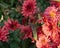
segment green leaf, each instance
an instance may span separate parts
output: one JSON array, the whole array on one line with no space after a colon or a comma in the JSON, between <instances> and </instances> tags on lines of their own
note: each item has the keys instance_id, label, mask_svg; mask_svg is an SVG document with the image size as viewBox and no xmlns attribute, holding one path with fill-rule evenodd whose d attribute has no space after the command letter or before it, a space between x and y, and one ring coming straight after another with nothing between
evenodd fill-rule
<instances>
[{"instance_id":1,"label":"green leaf","mask_svg":"<svg viewBox=\"0 0 60 48\"><path fill-rule=\"evenodd\" d=\"M8 8L9 6L9 5L3 2L1 4L0 2L0 6L3 8Z\"/></svg>"},{"instance_id":2,"label":"green leaf","mask_svg":"<svg viewBox=\"0 0 60 48\"><path fill-rule=\"evenodd\" d=\"M2 9L0 9L0 20L2 16Z\"/></svg>"},{"instance_id":3,"label":"green leaf","mask_svg":"<svg viewBox=\"0 0 60 48\"><path fill-rule=\"evenodd\" d=\"M0 21L0 26L3 26L4 24L3 20L1 23Z\"/></svg>"},{"instance_id":4,"label":"green leaf","mask_svg":"<svg viewBox=\"0 0 60 48\"><path fill-rule=\"evenodd\" d=\"M11 31L10 29L9 33L10 31L9 39L9 43L13 42L13 41L18 43L19 44L21 40L20 41L19 34L20 31L19 30Z\"/></svg>"},{"instance_id":5,"label":"green leaf","mask_svg":"<svg viewBox=\"0 0 60 48\"><path fill-rule=\"evenodd\" d=\"M13 6L13 5L15 1L16 0L11 0L11 6Z\"/></svg>"},{"instance_id":6,"label":"green leaf","mask_svg":"<svg viewBox=\"0 0 60 48\"><path fill-rule=\"evenodd\" d=\"M38 4L37 2L37 5L40 9L42 12L47 8L50 4L49 0L48 1L44 0L37 0Z\"/></svg>"},{"instance_id":7,"label":"green leaf","mask_svg":"<svg viewBox=\"0 0 60 48\"><path fill-rule=\"evenodd\" d=\"M13 42L10 44L10 48L19 48L18 43Z\"/></svg>"},{"instance_id":8,"label":"green leaf","mask_svg":"<svg viewBox=\"0 0 60 48\"><path fill-rule=\"evenodd\" d=\"M36 41L37 39L37 35L36 26L38 25L34 24L31 23L30 25L32 29L33 33L33 36Z\"/></svg>"},{"instance_id":9,"label":"green leaf","mask_svg":"<svg viewBox=\"0 0 60 48\"><path fill-rule=\"evenodd\" d=\"M0 40L0 47L3 48L3 44Z\"/></svg>"},{"instance_id":10,"label":"green leaf","mask_svg":"<svg viewBox=\"0 0 60 48\"><path fill-rule=\"evenodd\" d=\"M5 48L9 48L9 44L7 42L3 42L3 47Z\"/></svg>"}]
</instances>

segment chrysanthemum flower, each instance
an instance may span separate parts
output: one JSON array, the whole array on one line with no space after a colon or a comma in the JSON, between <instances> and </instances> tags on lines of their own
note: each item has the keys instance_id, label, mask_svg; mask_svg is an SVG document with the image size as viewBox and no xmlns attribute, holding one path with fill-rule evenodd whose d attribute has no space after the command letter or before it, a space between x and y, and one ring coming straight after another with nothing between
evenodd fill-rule
<instances>
[{"instance_id":1,"label":"chrysanthemum flower","mask_svg":"<svg viewBox=\"0 0 60 48\"><path fill-rule=\"evenodd\" d=\"M47 47L47 45L49 41L49 40L45 35L41 35L39 39L39 40L36 41L36 44L37 48L43 48L44 46Z\"/></svg>"},{"instance_id":2,"label":"chrysanthemum flower","mask_svg":"<svg viewBox=\"0 0 60 48\"><path fill-rule=\"evenodd\" d=\"M17 20L11 20L9 17L7 22L5 21L4 23L8 30L12 30L13 31L20 28L20 25Z\"/></svg>"},{"instance_id":3,"label":"chrysanthemum flower","mask_svg":"<svg viewBox=\"0 0 60 48\"><path fill-rule=\"evenodd\" d=\"M52 20L56 20L56 15L58 8L57 8L54 6L50 6L46 8L44 14L45 17L50 20L51 19Z\"/></svg>"},{"instance_id":4,"label":"chrysanthemum flower","mask_svg":"<svg viewBox=\"0 0 60 48\"><path fill-rule=\"evenodd\" d=\"M36 10L36 3L37 5L36 0L25 0L22 7L22 13L24 17L27 17L31 15L35 14Z\"/></svg>"},{"instance_id":5,"label":"chrysanthemum flower","mask_svg":"<svg viewBox=\"0 0 60 48\"><path fill-rule=\"evenodd\" d=\"M58 27L56 22L47 23L46 21L42 26L42 30L45 35L50 38L51 38L52 41L58 44L59 44L60 40L58 32L58 30L59 32Z\"/></svg>"},{"instance_id":6,"label":"chrysanthemum flower","mask_svg":"<svg viewBox=\"0 0 60 48\"><path fill-rule=\"evenodd\" d=\"M9 33L6 27L4 25L1 29L0 27L0 41L7 42L8 41L8 37Z\"/></svg>"}]
</instances>

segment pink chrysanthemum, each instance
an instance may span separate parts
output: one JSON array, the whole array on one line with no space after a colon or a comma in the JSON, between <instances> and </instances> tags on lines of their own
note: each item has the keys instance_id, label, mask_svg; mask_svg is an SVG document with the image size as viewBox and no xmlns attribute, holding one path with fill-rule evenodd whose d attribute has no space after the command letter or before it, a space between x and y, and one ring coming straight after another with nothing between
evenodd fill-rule
<instances>
[{"instance_id":1,"label":"pink chrysanthemum","mask_svg":"<svg viewBox=\"0 0 60 48\"><path fill-rule=\"evenodd\" d=\"M50 21L50 23L48 19L46 22L45 20L43 26L42 24L42 29L43 33L47 36L49 36L53 33L51 32L58 32L58 28L57 21Z\"/></svg>"},{"instance_id":2,"label":"pink chrysanthemum","mask_svg":"<svg viewBox=\"0 0 60 48\"><path fill-rule=\"evenodd\" d=\"M11 20L9 17L7 22L5 21L4 23L8 30L12 30L13 31L20 28L20 25L17 20Z\"/></svg>"},{"instance_id":3,"label":"pink chrysanthemum","mask_svg":"<svg viewBox=\"0 0 60 48\"><path fill-rule=\"evenodd\" d=\"M36 0L25 0L22 7L22 13L24 17L27 17L31 15L35 14L36 10L36 3L37 5Z\"/></svg>"},{"instance_id":4,"label":"pink chrysanthemum","mask_svg":"<svg viewBox=\"0 0 60 48\"><path fill-rule=\"evenodd\" d=\"M49 40L45 35L41 35L39 39L39 40L36 41L36 44L37 48L45 48L43 47L48 48L48 45L47 47Z\"/></svg>"},{"instance_id":5,"label":"pink chrysanthemum","mask_svg":"<svg viewBox=\"0 0 60 48\"><path fill-rule=\"evenodd\" d=\"M57 8L54 6L50 6L46 8L44 14L44 15L49 21L52 20L57 20L56 17L56 15L58 8Z\"/></svg>"},{"instance_id":6,"label":"pink chrysanthemum","mask_svg":"<svg viewBox=\"0 0 60 48\"><path fill-rule=\"evenodd\" d=\"M4 42L7 42L8 40L8 35L9 33L6 27L4 25L1 29L0 27L0 40Z\"/></svg>"},{"instance_id":7,"label":"pink chrysanthemum","mask_svg":"<svg viewBox=\"0 0 60 48\"><path fill-rule=\"evenodd\" d=\"M42 29L43 33L48 37L51 38L52 41L58 44L59 44L60 40L58 32L59 30L58 31L58 26L56 22L52 22L50 23L46 22L42 25Z\"/></svg>"}]
</instances>

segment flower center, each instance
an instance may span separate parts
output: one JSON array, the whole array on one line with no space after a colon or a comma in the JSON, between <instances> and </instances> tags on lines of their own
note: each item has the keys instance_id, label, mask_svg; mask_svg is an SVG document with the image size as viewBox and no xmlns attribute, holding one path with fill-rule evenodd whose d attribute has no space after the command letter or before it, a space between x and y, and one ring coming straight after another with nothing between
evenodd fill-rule
<instances>
[{"instance_id":1,"label":"flower center","mask_svg":"<svg viewBox=\"0 0 60 48\"><path fill-rule=\"evenodd\" d=\"M46 42L46 40L44 38L40 41L45 44Z\"/></svg>"},{"instance_id":2,"label":"flower center","mask_svg":"<svg viewBox=\"0 0 60 48\"><path fill-rule=\"evenodd\" d=\"M32 11L32 5L30 4L29 3L26 7L29 12Z\"/></svg>"},{"instance_id":3,"label":"flower center","mask_svg":"<svg viewBox=\"0 0 60 48\"><path fill-rule=\"evenodd\" d=\"M54 11L50 11L50 15L53 19L55 17L56 13Z\"/></svg>"},{"instance_id":4,"label":"flower center","mask_svg":"<svg viewBox=\"0 0 60 48\"><path fill-rule=\"evenodd\" d=\"M10 28L14 28L14 25L13 24L9 25L12 27Z\"/></svg>"}]
</instances>

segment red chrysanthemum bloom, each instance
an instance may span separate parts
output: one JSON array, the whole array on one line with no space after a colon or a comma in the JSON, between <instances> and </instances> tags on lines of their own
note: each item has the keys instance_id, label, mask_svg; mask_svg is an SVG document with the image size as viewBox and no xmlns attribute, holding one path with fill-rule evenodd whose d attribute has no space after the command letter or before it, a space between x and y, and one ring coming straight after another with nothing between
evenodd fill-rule
<instances>
[{"instance_id":1,"label":"red chrysanthemum bloom","mask_svg":"<svg viewBox=\"0 0 60 48\"><path fill-rule=\"evenodd\" d=\"M17 20L11 20L9 17L7 22L5 21L4 23L8 30L12 30L13 31L20 28L20 25Z\"/></svg>"},{"instance_id":2,"label":"red chrysanthemum bloom","mask_svg":"<svg viewBox=\"0 0 60 48\"><path fill-rule=\"evenodd\" d=\"M23 35L20 37L24 40L25 39L31 38L32 40L32 30L30 26L27 26L21 25L21 32L19 32Z\"/></svg>"},{"instance_id":3,"label":"red chrysanthemum bloom","mask_svg":"<svg viewBox=\"0 0 60 48\"><path fill-rule=\"evenodd\" d=\"M25 0L22 7L22 13L24 17L27 17L31 15L35 14L36 10L36 3L37 5L36 0Z\"/></svg>"},{"instance_id":4,"label":"red chrysanthemum bloom","mask_svg":"<svg viewBox=\"0 0 60 48\"><path fill-rule=\"evenodd\" d=\"M0 27L0 40L4 42L7 42L8 41L8 37L9 33L6 27L4 25L1 29Z\"/></svg>"},{"instance_id":5,"label":"red chrysanthemum bloom","mask_svg":"<svg viewBox=\"0 0 60 48\"><path fill-rule=\"evenodd\" d=\"M48 42L50 42L50 40L44 35L42 35L38 38L40 39L36 41L36 44L37 48L45 48L43 47L48 48L47 44L48 46Z\"/></svg>"}]
</instances>

